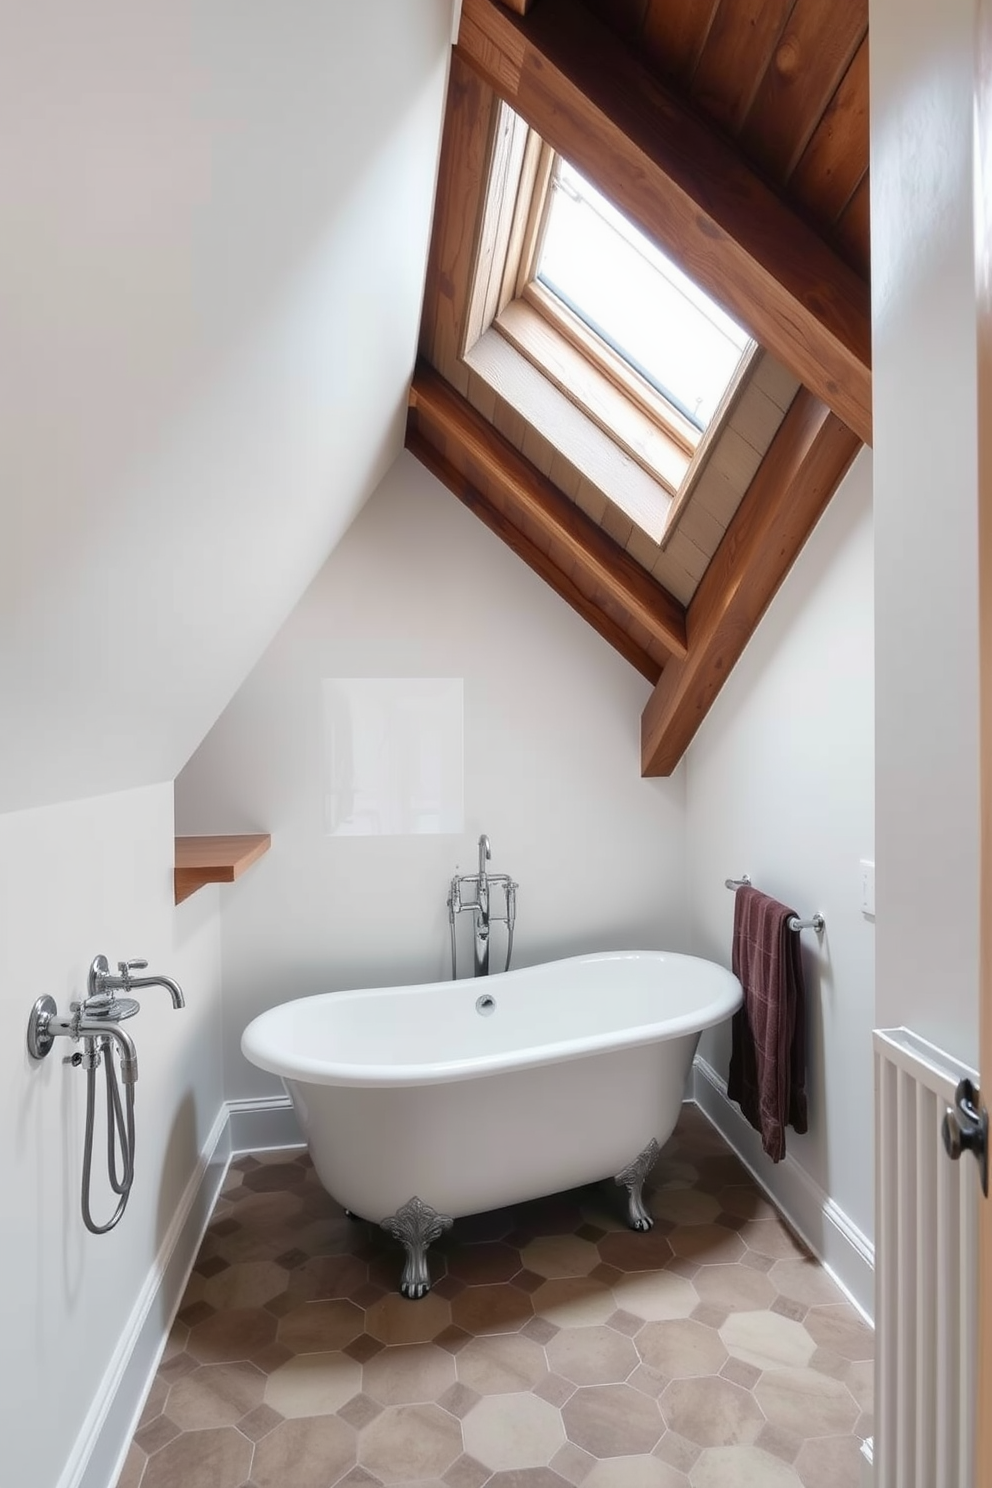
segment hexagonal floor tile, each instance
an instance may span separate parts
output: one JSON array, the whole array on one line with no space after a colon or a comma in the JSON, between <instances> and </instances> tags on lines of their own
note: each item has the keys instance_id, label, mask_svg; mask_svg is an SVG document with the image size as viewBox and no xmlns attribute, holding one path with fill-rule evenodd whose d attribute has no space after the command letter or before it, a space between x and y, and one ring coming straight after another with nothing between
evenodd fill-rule
<instances>
[{"instance_id":1,"label":"hexagonal floor tile","mask_svg":"<svg viewBox=\"0 0 992 1488\"><path fill-rule=\"evenodd\" d=\"M534 1309L530 1296L514 1287L496 1284L469 1287L451 1301L451 1319L454 1324L472 1335L515 1332L532 1317Z\"/></svg>"},{"instance_id":2,"label":"hexagonal floor tile","mask_svg":"<svg viewBox=\"0 0 992 1488\"><path fill-rule=\"evenodd\" d=\"M559 1412L550 1404L532 1393L491 1395L478 1401L463 1419L462 1428L466 1452L492 1470L522 1469L546 1465L564 1443L565 1435Z\"/></svg>"},{"instance_id":3,"label":"hexagonal floor tile","mask_svg":"<svg viewBox=\"0 0 992 1488\"><path fill-rule=\"evenodd\" d=\"M362 1389L362 1366L340 1351L299 1354L274 1370L265 1383L264 1397L267 1404L286 1418L313 1416L336 1412Z\"/></svg>"},{"instance_id":4,"label":"hexagonal floor tile","mask_svg":"<svg viewBox=\"0 0 992 1488\"><path fill-rule=\"evenodd\" d=\"M762 1370L771 1370L787 1367L803 1367L808 1365L817 1345L804 1326L772 1311L733 1312L720 1329L720 1336L730 1354Z\"/></svg>"},{"instance_id":5,"label":"hexagonal floor tile","mask_svg":"<svg viewBox=\"0 0 992 1488\"><path fill-rule=\"evenodd\" d=\"M184 1431L234 1424L261 1403L266 1381L264 1374L246 1360L229 1363L202 1365L178 1380L168 1392L167 1417Z\"/></svg>"},{"instance_id":6,"label":"hexagonal floor tile","mask_svg":"<svg viewBox=\"0 0 992 1488\"><path fill-rule=\"evenodd\" d=\"M279 1424L256 1444L251 1470L252 1484L257 1488L285 1488L289 1483L295 1488L324 1488L336 1482L356 1460L356 1435L352 1427L335 1415L288 1420Z\"/></svg>"},{"instance_id":7,"label":"hexagonal floor tile","mask_svg":"<svg viewBox=\"0 0 992 1488\"><path fill-rule=\"evenodd\" d=\"M689 1481L682 1472L653 1456L631 1456L624 1458L614 1458L596 1463L588 1474L582 1477L582 1488L688 1488Z\"/></svg>"},{"instance_id":8,"label":"hexagonal floor tile","mask_svg":"<svg viewBox=\"0 0 992 1488\"><path fill-rule=\"evenodd\" d=\"M451 1354L431 1343L387 1347L364 1364L363 1385L366 1393L384 1405L423 1403L438 1400L456 1381L455 1359Z\"/></svg>"},{"instance_id":9,"label":"hexagonal floor tile","mask_svg":"<svg viewBox=\"0 0 992 1488\"><path fill-rule=\"evenodd\" d=\"M846 1304L812 1307L804 1320L804 1326L817 1345L828 1349L846 1359L857 1361L871 1360L874 1355L874 1340L872 1330L857 1317L852 1307Z\"/></svg>"},{"instance_id":10,"label":"hexagonal floor tile","mask_svg":"<svg viewBox=\"0 0 992 1488\"><path fill-rule=\"evenodd\" d=\"M553 1279L546 1282L533 1293L533 1307L538 1316L559 1327L581 1326L604 1323L620 1306L610 1288L592 1276Z\"/></svg>"},{"instance_id":11,"label":"hexagonal floor tile","mask_svg":"<svg viewBox=\"0 0 992 1488\"><path fill-rule=\"evenodd\" d=\"M260 1309L241 1308L218 1312L192 1328L187 1345L187 1352L200 1363L226 1362L246 1359L273 1341L276 1333L276 1319Z\"/></svg>"},{"instance_id":12,"label":"hexagonal floor tile","mask_svg":"<svg viewBox=\"0 0 992 1488\"><path fill-rule=\"evenodd\" d=\"M247 1476L252 1459L252 1444L233 1427L183 1432L149 1459L142 1480L150 1488L175 1488L178 1483L185 1488L238 1488Z\"/></svg>"},{"instance_id":13,"label":"hexagonal floor tile","mask_svg":"<svg viewBox=\"0 0 992 1488\"><path fill-rule=\"evenodd\" d=\"M637 1366L638 1353L629 1337L604 1324L577 1328L563 1328L546 1346L547 1357L552 1369L577 1385L586 1385L625 1381Z\"/></svg>"},{"instance_id":14,"label":"hexagonal floor tile","mask_svg":"<svg viewBox=\"0 0 992 1488\"><path fill-rule=\"evenodd\" d=\"M661 1272L656 1274L642 1274L621 1277L614 1285L613 1290L618 1308L646 1321L658 1321L688 1316L699 1306L700 1298L693 1282L669 1272ZM770 1296L775 1293L769 1288Z\"/></svg>"},{"instance_id":15,"label":"hexagonal floor tile","mask_svg":"<svg viewBox=\"0 0 992 1488\"><path fill-rule=\"evenodd\" d=\"M273 1261L257 1261L234 1264L205 1281L202 1288L202 1298L217 1310L260 1306L287 1289L290 1273Z\"/></svg>"},{"instance_id":16,"label":"hexagonal floor tile","mask_svg":"<svg viewBox=\"0 0 992 1488\"><path fill-rule=\"evenodd\" d=\"M721 1377L673 1380L661 1396L661 1409L666 1422L673 1431L702 1447L727 1446L753 1442L764 1424L762 1412L751 1393Z\"/></svg>"},{"instance_id":17,"label":"hexagonal floor tile","mask_svg":"<svg viewBox=\"0 0 992 1488\"><path fill-rule=\"evenodd\" d=\"M812 1369L793 1368L765 1373L755 1388L755 1397L770 1422L803 1438L843 1434L851 1432L860 1413L850 1393L842 1383Z\"/></svg>"},{"instance_id":18,"label":"hexagonal floor tile","mask_svg":"<svg viewBox=\"0 0 992 1488\"><path fill-rule=\"evenodd\" d=\"M793 1469L776 1457L754 1446L729 1446L704 1450L691 1470L689 1480L693 1488L801 1488L801 1481Z\"/></svg>"},{"instance_id":19,"label":"hexagonal floor tile","mask_svg":"<svg viewBox=\"0 0 992 1488\"><path fill-rule=\"evenodd\" d=\"M581 1387L563 1406L561 1414L569 1439L597 1458L611 1458L650 1453L657 1444L665 1427L656 1402L625 1383Z\"/></svg>"},{"instance_id":20,"label":"hexagonal floor tile","mask_svg":"<svg viewBox=\"0 0 992 1488\"><path fill-rule=\"evenodd\" d=\"M341 1299L330 1299L305 1302L282 1317L278 1325L278 1341L295 1353L315 1353L341 1349L363 1332L364 1318L362 1309L350 1301Z\"/></svg>"},{"instance_id":21,"label":"hexagonal floor tile","mask_svg":"<svg viewBox=\"0 0 992 1488\"><path fill-rule=\"evenodd\" d=\"M463 1452L462 1433L459 1423L435 1404L417 1404L386 1408L362 1433L360 1463L385 1483L398 1483L420 1478L441 1477Z\"/></svg>"},{"instance_id":22,"label":"hexagonal floor tile","mask_svg":"<svg viewBox=\"0 0 992 1488\"><path fill-rule=\"evenodd\" d=\"M660 1374L671 1378L716 1375L727 1361L727 1352L720 1337L715 1330L691 1318L648 1322L635 1336L636 1349L645 1363Z\"/></svg>"},{"instance_id":23,"label":"hexagonal floor tile","mask_svg":"<svg viewBox=\"0 0 992 1488\"><path fill-rule=\"evenodd\" d=\"M596 1246L589 1241L573 1235L539 1236L524 1247L520 1255L525 1268L547 1279L582 1276L587 1275L600 1261L600 1255Z\"/></svg>"},{"instance_id":24,"label":"hexagonal floor tile","mask_svg":"<svg viewBox=\"0 0 992 1488\"><path fill-rule=\"evenodd\" d=\"M520 1334L484 1336L470 1340L456 1355L456 1370L459 1381L483 1395L491 1395L531 1390L548 1371L543 1349L535 1342Z\"/></svg>"}]
</instances>

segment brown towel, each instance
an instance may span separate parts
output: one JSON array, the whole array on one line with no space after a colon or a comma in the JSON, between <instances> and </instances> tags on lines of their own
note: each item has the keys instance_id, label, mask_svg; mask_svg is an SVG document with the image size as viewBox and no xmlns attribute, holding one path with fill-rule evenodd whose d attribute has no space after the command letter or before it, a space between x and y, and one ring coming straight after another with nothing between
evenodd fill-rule
<instances>
[{"instance_id":1,"label":"brown towel","mask_svg":"<svg viewBox=\"0 0 992 1488\"><path fill-rule=\"evenodd\" d=\"M732 969L743 985L743 1005L733 1018L731 1059L728 1080L728 1097L738 1102L745 1117L761 1135L764 1150L776 1163L785 1156L785 1125L790 1123L799 1134L807 1131L807 1109L805 1088L805 1001L799 937L786 923L794 911L752 888L744 886L736 891L732 957Z\"/></svg>"}]
</instances>

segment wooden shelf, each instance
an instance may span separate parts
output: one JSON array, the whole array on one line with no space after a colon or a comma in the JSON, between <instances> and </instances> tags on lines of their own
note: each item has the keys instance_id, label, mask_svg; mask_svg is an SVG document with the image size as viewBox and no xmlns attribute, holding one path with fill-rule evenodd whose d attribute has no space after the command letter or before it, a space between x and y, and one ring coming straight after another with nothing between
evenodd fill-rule
<instances>
[{"instance_id":1,"label":"wooden shelf","mask_svg":"<svg viewBox=\"0 0 992 1488\"><path fill-rule=\"evenodd\" d=\"M209 883L230 883L237 878L269 849L271 840L268 834L248 834L232 836L189 836L175 838L175 860L174 881L176 905L180 903L201 887Z\"/></svg>"}]
</instances>

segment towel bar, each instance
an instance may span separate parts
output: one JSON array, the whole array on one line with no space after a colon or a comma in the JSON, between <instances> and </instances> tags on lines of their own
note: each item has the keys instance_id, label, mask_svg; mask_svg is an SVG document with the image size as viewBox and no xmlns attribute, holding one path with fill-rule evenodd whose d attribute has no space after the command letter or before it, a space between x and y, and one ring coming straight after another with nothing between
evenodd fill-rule
<instances>
[{"instance_id":1,"label":"towel bar","mask_svg":"<svg viewBox=\"0 0 992 1488\"><path fill-rule=\"evenodd\" d=\"M807 929L812 929L818 934L822 933L825 927L825 919L821 914L816 914L806 921L793 914L787 922L789 930L797 932ZM739 879L726 878L724 887L735 892L739 887L751 886L751 881L749 876L745 874Z\"/></svg>"}]
</instances>

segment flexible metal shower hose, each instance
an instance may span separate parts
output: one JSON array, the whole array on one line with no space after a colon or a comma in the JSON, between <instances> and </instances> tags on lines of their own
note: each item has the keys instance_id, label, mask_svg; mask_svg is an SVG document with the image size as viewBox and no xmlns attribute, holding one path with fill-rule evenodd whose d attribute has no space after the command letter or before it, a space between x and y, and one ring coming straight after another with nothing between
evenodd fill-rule
<instances>
[{"instance_id":1,"label":"flexible metal shower hose","mask_svg":"<svg viewBox=\"0 0 992 1488\"><path fill-rule=\"evenodd\" d=\"M93 1040L94 1046L87 1068L87 1093L81 1191L82 1216L87 1229L94 1234L105 1234L115 1227L125 1211L133 1181L135 1137L134 1108L134 1082L125 1078L125 1110L122 1106L118 1076L113 1064L111 1042L106 1036ZM99 1225L93 1220L90 1205L91 1172L95 1119L97 1061L102 1053L104 1065L107 1101L107 1158L109 1182L113 1192L119 1196L116 1210L106 1223ZM120 1145L122 1172L118 1177L118 1141Z\"/></svg>"}]
</instances>

